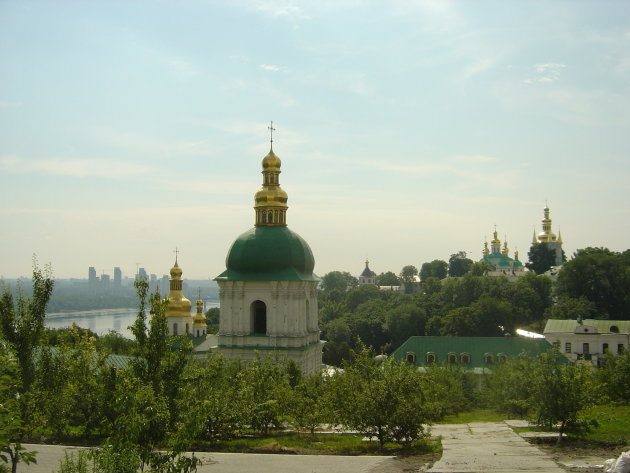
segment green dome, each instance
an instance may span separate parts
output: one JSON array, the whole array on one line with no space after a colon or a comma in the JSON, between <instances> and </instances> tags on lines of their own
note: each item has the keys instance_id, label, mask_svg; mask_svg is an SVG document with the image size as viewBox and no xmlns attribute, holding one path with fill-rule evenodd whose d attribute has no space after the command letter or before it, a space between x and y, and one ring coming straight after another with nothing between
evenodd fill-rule
<instances>
[{"instance_id":1,"label":"green dome","mask_svg":"<svg viewBox=\"0 0 630 473\"><path fill-rule=\"evenodd\" d=\"M263 281L300 280L317 280L318 278L313 274L314 262L312 251L304 239L284 226L257 226L240 235L231 246L226 259L226 270L215 279L220 280Z\"/></svg>"}]
</instances>

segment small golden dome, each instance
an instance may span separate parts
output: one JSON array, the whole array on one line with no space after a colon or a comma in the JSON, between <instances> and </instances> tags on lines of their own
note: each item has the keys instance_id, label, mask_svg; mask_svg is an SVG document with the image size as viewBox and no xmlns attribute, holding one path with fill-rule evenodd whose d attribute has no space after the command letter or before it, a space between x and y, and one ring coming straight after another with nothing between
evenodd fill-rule
<instances>
[{"instance_id":1,"label":"small golden dome","mask_svg":"<svg viewBox=\"0 0 630 473\"><path fill-rule=\"evenodd\" d=\"M174 265L171 269L170 272L171 278L180 278L182 275L182 271L180 267L178 265L177 260Z\"/></svg>"},{"instance_id":2,"label":"small golden dome","mask_svg":"<svg viewBox=\"0 0 630 473\"><path fill-rule=\"evenodd\" d=\"M263 158L262 163L263 171L276 170L280 170L281 165L281 161L279 157L274 153L272 148L267 155Z\"/></svg>"}]
</instances>

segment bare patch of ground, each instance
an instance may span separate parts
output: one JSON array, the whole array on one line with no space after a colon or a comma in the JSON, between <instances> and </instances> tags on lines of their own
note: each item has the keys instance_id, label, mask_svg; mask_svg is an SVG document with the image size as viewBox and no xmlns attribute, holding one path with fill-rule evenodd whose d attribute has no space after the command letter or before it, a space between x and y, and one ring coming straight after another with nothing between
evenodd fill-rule
<instances>
[{"instance_id":1,"label":"bare patch of ground","mask_svg":"<svg viewBox=\"0 0 630 473\"><path fill-rule=\"evenodd\" d=\"M562 446L556 446L552 444L534 442L538 448L544 452L561 467L568 472L577 473L603 473L603 465L606 460L613 458L618 458L621 452L629 450L629 446L605 446L566 441Z\"/></svg>"}]
</instances>

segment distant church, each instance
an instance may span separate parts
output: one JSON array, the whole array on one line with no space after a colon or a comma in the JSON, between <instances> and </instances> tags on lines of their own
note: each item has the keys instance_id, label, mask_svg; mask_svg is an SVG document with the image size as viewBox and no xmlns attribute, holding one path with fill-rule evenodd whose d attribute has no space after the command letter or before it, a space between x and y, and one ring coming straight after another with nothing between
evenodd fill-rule
<instances>
[{"instance_id":1,"label":"distant church","mask_svg":"<svg viewBox=\"0 0 630 473\"><path fill-rule=\"evenodd\" d=\"M255 196L255 226L238 237L231 246L226 259L227 269L215 278L220 288L220 324L217 339L217 350L226 357L253 361L258 353L277 355L295 361L305 373L317 372L321 369L323 344L320 340L318 321L317 287L319 279L313 272L315 261L311 250L306 241L287 227L286 218L287 208L287 194L280 186L281 161L271 148L262 161L263 185Z\"/></svg>"},{"instance_id":2,"label":"distant church","mask_svg":"<svg viewBox=\"0 0 630 473\"><path fill-rule=\"evenodd\" d=\"M546 243L548 247L555 250L555 266L559 266L563 264L564 260L562 246L562 238L559 230L557 237L551 228L552 221L550 217L550 208L546 205L544 209L544 217L542 220L542 231L537 235L535 231L533 235L532 244L541 243Z\"/></svg>"},{"instance_id":3,"label":"distant church","mask_svg":"<svg viewBox=\"0 0 630 473\"><path fill-rule=\"evenodd\" d=\"M369 268L369 262L366 258L365 267L361 274L359 275L358 280L358 285L376 285L376 277L377 277L376 273Z\"/></svg>"},{"instance_id":4,"label":"distant church","mask_svg":"<svg viewBox=\"0 0 630 473\"><path fill-rule=\"evenodd\" d=\"M484 242L483 257L480 262L487 265L492 269L486 274L489 276L504 276L511 280L514 280L526 274L525 269L523 265L519 260L518 250L514 252L514 258L509 257L509 252L507 239L501 249L501 242L498 238L498 234L495 227L494 236L489 250L488 246L488 242Z\"/></svg>"}]
</instances>

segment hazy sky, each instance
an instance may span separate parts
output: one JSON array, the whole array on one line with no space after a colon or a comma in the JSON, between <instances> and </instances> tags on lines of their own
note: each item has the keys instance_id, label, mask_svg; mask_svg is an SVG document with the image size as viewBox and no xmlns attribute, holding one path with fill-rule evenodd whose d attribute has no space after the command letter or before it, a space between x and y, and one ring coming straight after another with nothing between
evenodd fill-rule
<instances>
[{"instance_id":1,"label":"hazy sky","mask_svg":"<svg viewBox=\"0 0 630 473\"><path fill-rule=\"evenodd\" d=\"M275 121L274 149L283 162L281 184L289 196L288 225L310 243L320 276L334 269L359 274L367 255L375 272L398 271L406 264L417 265L463 250L478 261L485 237L491 239L494 226L525 261L534 229L541 231L542 209L548 199L555 232L561 230L567 255L584 246L605 246L618 251L628 248L630 230L630 1L411 1L268 1L136 0L57 1L0 0L0 274L5 277L30 276L33 252L42 263L51 262L56 277L87 277L88 265L111 275L115 265L132 277L139 262L150 273L168 273L177 245L185 278L213 278L223 271L230 243L254 224L253 197L262 182L260 163L269 148L268 122Z\"/></svg>"}]
</instances>

